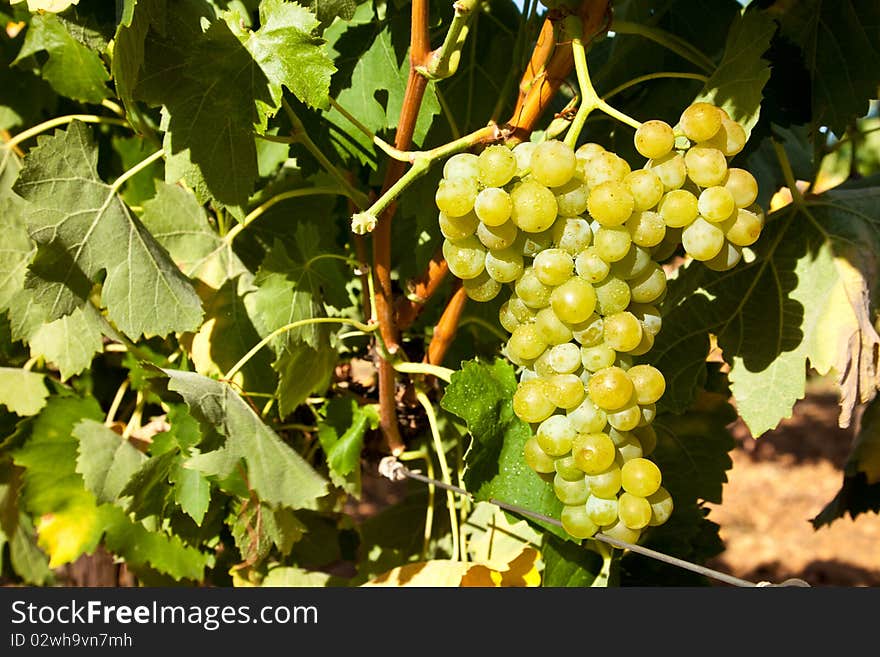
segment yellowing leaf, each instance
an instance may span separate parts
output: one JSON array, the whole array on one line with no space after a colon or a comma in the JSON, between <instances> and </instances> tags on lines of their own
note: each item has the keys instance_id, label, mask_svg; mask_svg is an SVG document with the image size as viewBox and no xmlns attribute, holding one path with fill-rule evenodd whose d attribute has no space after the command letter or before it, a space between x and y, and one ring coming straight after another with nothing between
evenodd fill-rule
<instances>
[{"instance_id":1,"label":"yellowing leaf","mask_svg":"<svg viewBox=\"0 0 880 657\"><path fill-rule=\"evenodd\" d=\"M539 546L542 541L542 535L524 520L510 523L506 514L498 507L488 502L479 502L461 529L467 537L467 549L472 561L483 564L497 570L503 570L530 546Z\"/></svg>"},{"instance_id":2,"label":"yellowing leaf","mask_svg":"<svg viewBox=\"0 0 880 657\"><path fill-rule=\"evenodd\" d=\"M78 5L80 0L27 0L27 4L29 11L33 12L38 11L46 11L54 13L58 13L64 11L73 5ZM11 4L19 4L25 0L11 0Z\"/></svg>"},{"instance_id":3,"label":"yellowing leaf","mask_svg":"<svg viewBox=\"0 0 880 657\"><path fill-rule=\"evenodd\" d=\"M94 551L103 532L103 524L98 507L92 504L70 506L61 511L47 514L40 517L37 523L38 543L50 556L49 567L54 568L73 561L82 554Z\"/></svg>"}]
</instances>

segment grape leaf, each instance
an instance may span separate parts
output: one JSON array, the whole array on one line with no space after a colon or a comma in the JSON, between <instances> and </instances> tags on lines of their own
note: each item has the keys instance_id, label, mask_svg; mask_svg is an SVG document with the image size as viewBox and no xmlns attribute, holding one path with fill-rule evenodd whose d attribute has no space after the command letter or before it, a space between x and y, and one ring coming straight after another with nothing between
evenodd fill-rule
<instances>
[{"instance_id":1,"label":"grape leaf","mask_svg":"<svg viewBox=\"0 0 880 657\"><path fill-rule=\"evenodd\" d=\"M102 182L97 173L97 148L86 125L74 121L67 130L39 139L38 146L29 153L14 189L29 202L24 212L31 237L38 243L38 250L26 278L26 285L32 289L36 299L46 310L45 322L71 313L84 304L101 269L107 272L102 291L102 301L107 307L110 318L128 337L136 338L142 334L164 335L171 331L186 331L198 326L202 315L201 304L192 286L139 221L116 195L114 188Z\"/></svg>"},{"instance_id":2,"label":"grape leaf","mask_svg":"<svg viewBox=\"0 0 880 657\"><path fill-rule=\"evenodd\" d=\"M306 528L289 509L274 510L264 503L254 504L248 501L241 504L229 522L232 535L243 559L251 563L263 560L275 545L283 556L289 554L293 544L302 538Z\"/></svg>"},{"instance_id":3,"label":"grape leaf","mask_svg":"<svg viewBox=\"0 0 880 657\"><path fill-rule=\"evenodd\" d=\"M544 570L542 580L542 587L587 587L596 586L603 581L607 583L607 578L599 578L603 564L602 557L596 552L583 546L548 534L543 542L542 555L544 563Z\"/></svg>"},{"instance_id":4,"label":"grape leaf","mask_svg":"<svg viewBox=\"0 0 880 657\"><path fill-rule=\"evenodd\" d=\"M183 511L192 518L197 525L201 526L211 501L211 488L210 483L206 477L196 470L184 468L182 463L178 463L170 471L169 480L173 485L174 500Z\"/></svg>"},{"instance_id":5,"label":"grape leaf","mask_svg":"<svg viewBox=\"0 0 880 657\"><path fill-rule=\"evenodd\" d=\"M524 520L513 519L498 507L488 502L478 502L462 527L462 533L467 539L467 550L471 561L482 564L497 570L502 570L527 547L540 549L543 536Z\"/></svg>"},{"instance_id":6,"label":"grape leaf","mask_svg":"<svg viewBox=\"0 0 880 657\"><path fill-rule=\"evenodd\" d=\"M120 495L129 499L126 510L134 515L137 520L150 516L161 516L166 510L172 492L169 481L172 470L180 465L182 459L180 453L175 449L147 459L140 466L129 478Z\"/></svg>"},{"instance_id":7,"label":"grape leaf","mask_svg":"<svg viewBox=\"0 0 880 657\"><path fill-rule=\"evenodd\" d=\"M710 102L725 109L732 119L742 124L748 134L758 121L763 88L771 76L768 62L763 57L778 26L767 14L757 11L746 11L731 24L722 60L696 100Z\"/></svg>"},{"instance_id":8,"label":"grape leaf","mask_svg":"<svg viewBox=\"0 0 880 657\"><path fill-rule=\"evenodd\" d=\"M46 404L49 392L44 382L44 375L19 368L0 367L0 404L4 405L12 412L22 416L29 416L36 415Z\"/></svg>"},{"instance_id":9,"label":"grape leaf","mask_svg":"<svg viewBox=\"0 0 880 657\"><path fill-rule=\"evenodd\" d=\"M846 127L852 120L868 113L870 99L876 98L880 75L880 9L873 0L807 0L799 3L777 3L768 10L781 21L781 33L800 46L812 79L812 114L814 124L828 126L835 134L842 136Z\"/></svg>"},{"instance_id":10,"label":"grape leaf","mask_svg":"<svg viewBox=\"0 0 880 657\"><path fill-rule=\"evenodd\" d=\"M137 117L134 94L140 78L140 74L144 61L146 36L152 24L164 25L166 15L166 0L137 0L137 3L127 2L115 35L111 70L118 97L121 99L129 117ZM139 119L134 118L133 125L138 125Z\"/></svg>"},{"instance_id":11,"label":"grape leaf","mask_svg":"<svg viewBox=\"0 0 880 657\"><path fill-rule=\"evenodd\" d=\"M4 239L0 249L0 312L7 310L15 294L23 288L27 267L37 250L28 235L23 216L24 201L10 193L4 193L0 189L0 228L3 232Z\"/></svg>"},{"instance_id":12,"label":"grape leaf","mask_svg":"<svg viewBox=\"0 0 880 657\"><path fill-rule=\"evenodd\" d=\"M531 429L513 413L512 400L517 384L512 365L500 358L490 364L474 360L463 363L461 369L454 373L440 403L441 407L465 421L473 439L465 456L466 469L464 476L468 490L473 492L476 499L483 501L494 499L523 507L534 512L557 518L563 507L555 495L551 481L545 480L529 468L522 457L523 447L532 434ZM564 537L564 532L560 527L540 521L535 521L547 530Z\"/></svg>"},{"instance_id":13,"label":"grape leaf","mask_svg":"<svg viewBox=\"0 0 880 657\"><path fill-rule=\"evenodd\" d=\"M27 0L28 9L33 12L42 11L52 12L56 13L64 11L73 5L77 5L81 0ZM11 4L18 4L26 0L10 0Z\"/></svg>"},{"instance_id":14,"label":"grape leaf","mask_svg":"<svg viewBox=\"0 0 880 657\"><path fill-rule=\"evenodd\" d=\"M106 82L110 79L108 73L99 55L72 37L58 18L52 14L37 14L32 17L22 48L13 64L19 64L32 55L41 52L46 52L48 57L40 69L40 74L52 87L59 94L82 102L99 103L110 95Z\"/></svg>"},{"instance_id":15,"label":"grape leaf","mask_svg":"<svg viewBox=\"0 0 880 657\"><path fill-rule=\"evenodd\" d=\"M95 354L103 350L103 320L95 307L89 304L75 310L70 314L48 323L40 324L38 328L26 335L30 346L31 357L42 357L59 368L61 381L66 381L89 367ZM22 294L22 299L28 295Z\"/></svg>"},{"instance_id":16,"label":"grape leaf","mask_svg":"<svg viewBox=\"0 0 880 657\"><path fill-rule=\"evenodd\" d=\"M97 421L86 419L74 426L72 434L79 442L76 471L81 474L86 488L94 494L99 503L116 502L131 477L140 467L146 459L145 455L119 434Z\"/></svg>"},{"instance_id":17,"label":"grape leaf","mask_svg":"<svg viewBox=\"0 0 880 657\"><path fill-rule=\"evenodd\" d=\"M209 476L229 476L241 461L246 465L249 484L261 499L273 505L300 508L309 506L328 492L327 482L297 453L283 442L227 384L206 378L194 373L171 370L161 370L170 378L169 389L181 394L195 417L205 426L212 428L227 438L222 448L197 455L190 459L186 465Z\"/></svg>"},{"instance_id":18,"label":"grape leaf","mask_svg":"<svg viewBox=\"0 0 880 657\"><path fill-rule=\"evenodd\" d=\"M14 466L8 458L0 461L0 568L3 567L2 553L4 545L8 542L10 563L13 569L25 582L35 585L53 584L53 574L48 567L48 557L39 549L34 528L29 516L20 506L20 494L22 470Z\"/></svg>"},{"instance_id":19,"label":"grape leaf","mask_svg":"<svg viewBox=\"0 0 880 657\"><path fill-rule=\"evenodd\" d=\"M739 412L754 435L761 435L790 414L795 401L803 396L807 361L822 375L834 371L841 389L841 426L848 426L854 405L872 398L880 381L876 353L880 339L871 321L869 281L876 281L878 225L871 213L880 197L880 188L868 180L857 185L840 187L813 198L801 206L792 205L775 212L755 248L756 260L724 273L713 273L697 263L686 268L669 290L674 301L679 287L694 291L664 308L664 326L650 355L667 379L667 390L661 405L679 413L689 404L704 370L710 332L716 335L726 361L731 365L730 377Z\"/></svg>"},{"instance_id":20,"label":"grape leaf","mask_svg":"<svg viewBox=\"0 0 880 657\"><path fill-rule=\"evenodd\" d=\"M369 405L360 406L354 398L337 397L329 401L324 407L325 419L318 424L318 438L325 453L330 472L331 478L336 485L344 488L356 497L360 497L361 485L361 477L360 458L365 434L368 428L376 430L379 420L375 406Z\"/></svg>"}]
</instances>

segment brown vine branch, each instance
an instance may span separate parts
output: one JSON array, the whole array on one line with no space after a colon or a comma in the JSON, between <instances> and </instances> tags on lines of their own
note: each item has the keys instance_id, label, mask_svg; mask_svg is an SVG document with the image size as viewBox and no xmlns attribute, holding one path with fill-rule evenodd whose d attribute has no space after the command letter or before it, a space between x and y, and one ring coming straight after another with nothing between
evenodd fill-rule
<instances>
[{"instance_id":1,"label":"brown vine branch","mask_svg":"<svg viewBox=\"0 0 880 657\"><path fill-rule=\"evenodd\" d=\"M449 271L447 262L442 254L442 250L438 249L432 257L422 275L408 283L409 296L399 298L397 304L397 316L398 326L402 329L409 327L416 320L423 309L425 304L433 295L445 279Z\"/></svg>"},{"instance_id":2,"label":"brown vine branch","mask_svg":"<svg viewBox=\"0 0 880 657\"><path fill-rule=\"evenodd\" d=\"M456 281L453 292L436 326L424 360L426 362L433 365L441 364L456 334L459 322L468 298L466 291L460 281Z\"/></svg>"}]
</instances>

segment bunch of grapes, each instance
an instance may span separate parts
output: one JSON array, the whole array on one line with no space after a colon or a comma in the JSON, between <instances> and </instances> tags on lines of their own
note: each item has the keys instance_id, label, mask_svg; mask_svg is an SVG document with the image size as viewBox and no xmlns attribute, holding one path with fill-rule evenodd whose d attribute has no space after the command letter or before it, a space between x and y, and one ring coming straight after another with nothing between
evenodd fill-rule
<instances>
[{"instance_id":1,"label":"bunch of grapes","mask_svg":"<svg viewBox=\"0 0 880 657\"><path fill-rule=\"evenodd\" d=\"M682 245L689 256L716 270L730 269L742 258L742 248L755 242L763 226L763 212L755 203L758 183L746 170L728 167L728 160L745 146L746 132L721 109L707 103L694 103L685 110L676 129L661 121L647 121L635 132L635 149L649 161L634 171L625 159L591 142L574 149L559 141L489 146L478 155L459 153L448 160L436 194L444 256L470 297L481 302L495 298L506 286L511 295L500 308L499 321L510 336L503 352L520 370L520 381L512 402L516 416L532 425L534 433L525 446L523 458L534 471L553 481L555 493L563 504L562 525L573 538L589 538L597 532L635 543L645 528L665 523L674 505L656 464L648 458L657 441L651 424L666 384L661 371L648 364L634 364L634 358L648 354L662 325L658 306L666 292L666 274L660 264Z\"/></svg>"}]
</instances>

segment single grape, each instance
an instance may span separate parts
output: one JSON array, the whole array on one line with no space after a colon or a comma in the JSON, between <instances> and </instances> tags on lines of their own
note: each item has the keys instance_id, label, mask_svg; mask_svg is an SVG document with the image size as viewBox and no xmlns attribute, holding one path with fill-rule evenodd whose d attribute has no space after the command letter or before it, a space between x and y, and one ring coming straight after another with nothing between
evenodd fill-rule
<instances>
[{"instance_id":1,"label":"single grape","mask_svg":"<svg viewBox=\"0 0 880 657\"><path fill-rule=\"evenodd\" d=\"M639 407L641 411L641 419L638 426L646 426L652 424L656 417L657 412L655 402L650 404L640 405Z\"/></svg>"},{"instance_id":2,"label":"single grape","mask_svg":"<svg viewBox=\"0 0 880 657\"><path fill-rule=\"evenodd\" d=\"M601 226L595 231L593 247L598 255L605 261L609 263L614 263L624 258L630 250L632 239L629 230L624 226Z\"/></svg>"},{"instance_id":3,"label":"single grape","mask_svg":"<svg viewBox=\"0 0 880 657\"><path fill-rule=\"evenodd\" d=\"M662 297L666 290L667 281L665 272L660 265L653 263L646 272L635 278L629 281L632 302L641 303L651 303L656 301Z\"/></svg>"},{"instance_id":4,"label":"single grape","mask_svg":"<svg viewBox=\"0 0 880 657\"><path fill-rule=\"evenodd\" d=\"M549 305L552 288L543 284L539 279L532 268L528 266L516 281L515 286L516 293L519 297L527 306L536 310L545 307Z\"/></svg>"},{"instance_id":5,"label":"single grape","mask_svg":"<svg viewBox=\"0 0 880 657\"><path fill-rule=\"evenodd\" d=\"M546 307L537 312L534 325L539 334L548 345L561 345L569 342L572 338L572 332L570 328L556 316L554 310L550 307Z\"/></svg>"},{"instance_id":6,"label":"single grape","mask_svg":"<svg viewBox=\"0 0 880 657\"><path fill-rule=\"evenodd\" d=\"M687 175L687 169L684 158L678 153L673 152L659 158L650 160L645 166L651 170L659 177L664 186L665 191L669 191L681 188L685 183Z\"/></svg>"},{"instance_id":7,"label":"single grape","mask_svg":"<svg viewBox=\"0 0 880 657\"><path fill-rule=\"evenodd\" d=\"M530 423L539 423L550 417L557 408L545 393L546 381L538 378L520 382L513 396L513 411L522 421Z\"/></svg>"},{"instance_id":8,"label":"single grape","mask_svg":"<svg viewBox=\"0 0 880 657\"><path fill-rule=\"evenodd\" d=\"M581 145L576 149L575 154L578 160L588 161L597 155L607 152L605 148L599 144L591 142L588 142Z\"/></svg>"},{"instance_id":9,"label":"single grape","mask_svg":"<svg viewBox=\"0 0 880 657\"><path fill-rule=\"evenodd\" d=\"M618 498L608 499L600 497L591 494L586 501L586 510L591 520L598 525L606 525L615 522L618 516Z\"/></svg>"},{"instance_id":10,"label":"single grape","mask_svg":"<svg viewBox=\"0 0 880 657\"><path fill-rule=\"evenodd\" d=\"M642 327L638 319L631 312L623 311L604 317L604 339L606 345L619 352L627 352L636 347L641 340L642 332Z\"/></svg>"},{"instance_id":11,"label":"single grape","mask_svg":"<svg viewBox=\"0 0 880 657\"><path fill-rule=\"evenodd\" d=\"M662 216L658 212L651 210L634 212L625 224L630 233L632 241L636 245L647 248L655 246L661 243L666 233L666 223Z\"/></svg>"},{"instance_id":12,"label":"single grape","mask_svg":"<svg viewBox=\"0 0 880 657\"><path fill-rule=\"evenodd\" d=\"M602 151L604 152L598 153L583 165L585 175L584 179L590 189L609 181L621 182L631 170L630 165L624 159L613 153Z\"/></svg>"},{"instance_id":13,"label":"single grape","mask_svg":"<svg viewBox=\"0 0 880 657\"><path fill-rule=\"evenodd\" d=\"M598 407L611 412L621 409L629 402L634 390L632 381L624 370L615 366L611 366L597 370L589 380L589 396Z\"/></svg>"},{"instance_id":14,"label":"single grape","mask_svg":"<svg viewBox=\"0 0 880 657\"><path fill-rule=\"evenodd\" d=\"M606 278L610 271L610 266L609 262L603 259L595 246L589 246L580 252L577 256L575 262L575 269L578 276L592 283L598 283Z\"/></svg>"},{"instance_id":15,"label":"single grape","mask_svg":"<svg viewBox=\"0 0 880 657\"><path fill-rule=\"evenodd\" d=\"M570 481L562 477L558 473L554 478L553 485L556 496L564 505L581 505L586 503L589 496L589 490L587 482L582 473L579 480Z\"/></svg>"},{"instance_id":16,"label":"single grape","mask_svg":"<svg viewBox=\"0 0 880 657\"><path fill-rule=\"evenodd\" d=\"M681 115L679 125L687 137L693 142L701 142L710 139L718 132L721 127L723 115L715 105L703 102L696 102L687 107Z\"/></svg>"},{"instance_id":17,"label":"single grape","mask_svg":"<svg viewBox=\"0 0 880 657\"><path fill-rule=\"evenodd\" d=\"M644 497L634 495L628 492L623 492L618 499L618 515L621 522L630 529L639 530L647 526L652 518L652 508L648 500Z\"/></svg>"},{"instance_id":18,"label":"single grape","mask_svg":"<svg viewBox=\"0 0 880 657\"><path fill-rule=\"evenodd\" d=\"M628 431L619 431L613 428L609 432L624 463L635 458L639 458L643 457L643 450L640 442L633 434Z\"/></svg>"},{"instance_id":19,"label":"single grape","mask_svg":"<svg viewBox=\"0 0 880 657\"><path fill-rule=\"evenodd\" d=\"M729 241L738 246L749 246L757 240L763 228L763 213L757 213L750 209L740 208L735 214L721 224L720 227Z\"/></svg>"},{"instance_id":20,"label":"single grape","mask_svg":"<svg viewBox=\"0 0 880 657\"><path fill-rule=\"evenodd\" d=\"M632 298L632 291L630 285L624 280L609 275L606 279L595 285L595 289L597 301L596 305L597 311L602 315L606 316L626 309Z\"/></svg>"},{"instance_id":21,"label":"single grape","mask_svg":"<svg viewBox=\"0 0 880 657\"><path fill-rule=\"evenodd\" d=\"M548 187L559 187L570 181L575 173L577 163L575 155L571 148L563 142L555 140L549 140L538 144L533 151L530 164L531 174L537 182Z\"/></svg>"},{"instance_id":22,"label":"single grape","mask_svg":"<svg viewBox=\"0 0 880 657\"><path fill-rule=\"evenodd\" d=\"M584 213L587 207L589 192L589 188L578 179L574 178L567 183L552 190L555 196L557 202L558 212L561 216L570 217L575 217Z\"/></svg>"},{"instance_id":23,"label":"single grape","mask_svg":"<svg viewBox=\"0 0 880 657\"><path fill-rule=\"evenodd\" d=\"M568 374L576 372L581 366L581 352L576 344L570 342L554 345L548 352L548 363L554 372L562 374Z\"/></svg>"},{"instance_id":24,"label":"single grape","mask_svg":"<svg viewBox=\"0 0 880 657\"><path fill-rule=\"evenodd\" d=\"M633 198L634 202L634 210L639 212L648 210L654 207L658 204L664 193L664 186L658 175L650 169L639 169L632 172L625 177L624 182Z\"/></svg>"},{"instance_id":25,"label":"single grape","mask_svg":"<svg viewBox=\"0 0 880 657\"><path fill-rule=\"evenodd\" d=\"M723 183L725 188L729 190L733 196L737 208L744 208L753 204L757 198L758 192L758 187L757 182L751 173L741 168L732 167L728 169L726 178Z\"/></svg>"},{"instance_id":26,"label":"single grape","mask_svg":"<svg viewBox=\"0 0 880 657\"><path fill-rule=\"evenodd\" d=\"M578 434L572 444L572 454L578 467L589 475L596 475L608 469L614 462L616 454L616 449L608 434L600 433Z\"/></svg>"},{"instance_id":27,"label":"single grape","mask_svg":"<svg viewBox=\"0 0 880 657\"><path fill-rule=\"evenodd\" d=\"M573 257L589 246L592 240L592 231L589 224L585 219L578 217L568 218L560 217L554 223L552 228L553 244L565 251Z\"/></svg>"},{"instance_id":28,"label":"single grape","mask_svg":"<svg viewBox=\"0 0 880 657\"><path fill-rule=\"evenodd\" d=\"M450 217L440 211L438 219L439 227L442 235L447 239L454 241L460 241L474 234L480 223L478 218L475 213L470 212L460 217Z\"/></svg>"},{"instance_id":29,"label":"single grape","mask_svg":"<svg viewBox=\"0 0 880 657\"><path fill-rule=\"evenodd\" d=\"M651 253L648 249L632 244L624 257L612 263L611 270L611 274L616 277L625 280L630 280L640 275L646 271L653 261Z\"/></svg>"},{"instance_id":30,"label":"single grape","mask_svg":"<svg viewBox=\"0 0 880 657\"><path fill-rule=\"evenodd\" d=\"M501 283L507 283L515 281L521 278L524 271L524 265L522 257L513 247L505 249L497 250L491 250L487 252L484 258L484 265L487 272L497 281Z\"/></svg>"},{"instance_id":31,"label":"single grape","mask_svg":"<svg viewBox=\"0 0 880 657\"><path fill-rule=\"evenodd\" d=\"M587 396L583 401L576 407L567 411L567 415L572 425L578 433L583 434L601 432L605 427L607 422L605 412L597 407Z\"/></svg>"},{"instance_id":32,"label":"single grape","mask_svg":"<svg viewBox=\"0 0 880 657\"><path fill-rule=\"evenodd\" d=\"M740 124L724 116L721 121L721 126L717 133L709 139L702 142L700 145L715 148L719 150L727 157L731 157L739 153L744 147L747 140L747 136L744 129Z\"/></svg>"},{"instance_id":33,"label":"single grape","mask_svg":"<svg viewBox=\"0 0 880 657\"><path fill-rule=\"evenodd\" d=\"M573 457L569 454L555 459L554 467L557 475L568 481L579 481L584 480L585 476L583 472L577 467Z\"/></svg>"},{"instance_id":34,"label":"single grape","mask_svg":"<svg viewBox=\"0 0 880 657\"><path fill-rule=\"evenodd\" d=\"M475 278L483 272L486 255L486 250L476 237L471 236L459 241L444 240L442 247L443 254L448 264L450 272L458 278L463 279Z\"/></svg>"},{"instance_id":35,"label":"single grape","mask_svg":"<svg viewBox=\"0 0 880 657\"><path fill-rule=\"evenodd\" d=\"M571 451L573 441L577 435L571 424L570 420L564 415L551 415L540 423L535 435L542 450L550 456L562 456Z\"/></svg>"},{"instance_id":36,"label":"single grape","mask_svg":"<svg viewBox=\"0 0 880 657\"><path fill-rule=\"evenodd\" d=\"M702 218L698 217L693 223L682 230L682 243L688 254L697 260L705 261L711 259L719 253L724 245L725 235L721 227Z\"/></svg>"},{"instance_id":37,"label":"single grape","mask_svg":"<svg viewBox=\"0 0 880 657\"><path fill-rule=\"evenodd\" d=\"M599 528L590 518L586 511L585 504L579 504L574 506L564 506L560 518L563 527L568 534L575 538L584 539L591 537L597 532Z\"/></svg>"},{"instance_id":38,"label":"single grape","mask_svg":"<svg viewBox=\"0 0 880 657\"><path fill-rule=\"evenodd\" d=\"M666 122L658 120L650 120L643 123L636 130L634 137L635 148L641 155L649 159L660 158L669 153L674 148L674 136L672 128Z\"/></svg>"},{"instance_id":39,"label":"single grape","mask_svg":"<svg viewBox=\"0 0 880 657\"><path fill-rule=\"evenodd\" d=\"M546 249L535 256L532 266L539 280L546 285L555 287L564 283L572 277L574 267L574 263L571 255L567 252L561 249Z\"/></svg>"},{"instance_id":40,"label":"single grape","mask_svg":"<svg viewBox=\"0 0 880 657\"><path fill-rule=\"evenodd\" d=\"M548 346L537 327L536 323L522 324L514 330L507 344L507 351L508 355L520 361L530 361L539 357Z\"/></svg>"},{"instance_id":41,"label":"single grape","mask_svg":"<svg viewBox=\"0 0 880 657\"><path fill-rule=\"evenodd\" d=\"M497 251L509 248L515 243L519 232L515 225L510 220L498 226L489 226L484 223L480 222L476 230L477 237L484 246L488 249Z\"/></svg>"},{"instance_id":42,"label":"single grape","mask_svg":"<svg viewBox=\"0 0 880 657\"><path fill-rule=\"evenodd\" d=\"M600 528L602 534L626 543L636 544L641 534L641 530L636 530L628 528L619 518L616 522L608 526L604 526Z\"/></svg>"},{"instance_id":43,"label":"single grape","mask_svg":"<svg viewBox=\"0 0 880 657\"><path fill-rule=\"evenodd\" d=\"M513 221L520 229L532 233L539 233L550 228L557 216L557 204L553 193L545 186L533 180L528 180L519 184L511 191L512 209L511 217Z\"/></svg>"},{"instance_id":44,"label":"single grape","mask_svg":"<svg viewBox=\"0 0 880 657\"><path fill-rule=\"evenodd\" d=\"M685 227L692 223L697 217L699 213L698 200L696 196L689 191L682 189L676 189L665 194L659 204L658 210L666 225L670 227Z\"/></svg>"},{"instance_id":45,"label":"single grape","mask_svg":"<svg viewBox=\"0 0 880 657\"><path fill-rule=\"evenodd\" d=\"M595 346L587 347L581 347L581 361L584 368L590 372L595 372L614 365L617 355L616 351L610 346L603 343Z\"/></svg>"},{"instance_id":46,"label":"single grape","mask_svg":"<svg viewBox=\"0 0 880 657\"><path fill-rule=\"evenodd\" d=\"M536 359L531 362L530 368L539 378L546 379L554 375L555 373L550 366L548 361L549 351L549 347Z\"/></svg>"},{"instance_id":47,"label":"single grape","mask_svg":"<svg viewBox=\"0 0 880 657\"><path fill-rule=\"evenodd\" d=\"M508 193L503 189L496 187L488 187L481 190L477 195L474 202L474 212L480 220L480 221L488 226L499 226L505 223L510 219L513 206L512 201Z\"/></svg>"},{"instance_id":48,"label":"single grape","mask_svg":"<svg viewBox=\"0 0 880 657\"><path fill-rule=\"evenodd\" d=\"M622 182L608 181L590 189L588 200L588 210L591 216L604 226L619 226L625 223L632 213L635 206L635 201L626 184Z\"/></svg>"},{"instance_id":49,"label":"single grape","mask_svg":"<svg viewBox=\"0 0 880 657\"><path fill-rule=\"evenodd\" d=\"M535 437L531 437L526 441L523 451L524 460L531 469L538 473L548 474L554 472L555 469L554 458L543 451Z\"/></svg>"},{"instance_id":50,"label":"single grape","mask_svg":"<svg viewBox=\"0 0 880 657\"><path fill-rule=\"evenodd\" d=\"M634 365L626 372L632 381L635 389L637 400L639 404L652 404L657 402L664 394L666 385L664 375L656 368L647 364Z\"/></svg>"},{"instance_id":51,"label":"single grape","mask_svg":"<svg viewBox=\"0 0 880 657\"><path fill-rule=\"evenodd\" d=\"M668 520L672 513L674 508L672 497L666 489L661 486L658 490L647 498L652 510L652 515L649 526L658 526L663 524Z\"/></svg>"},{"instance_id":52,"label":"single grape","mask_svg":"<svg viewBox=\"0 0 880 657\"><path fill-rule=\"evenodd\" d=\"M621 468L621 484L624 490L639 497L646 497L657 491L661 484L661 473L656 464L645 458L635 458L623 464Z\"/></svg>"},{"instance_id":53,"label":"single grape","mask_svg":"<svg viewBox=\"0 0 880 657\"><path fill-rule=\"evenodd\" d=\"M602 318L598 314L594 313L584 321L570 326L574 340L579 344L586 347L598 345L602 342L604 334L604 327Z\"/></svg>"},{"instance_id":54,"label":"single grape","mask_svg":"<svg viewBox=\"0 0 880 657\"><path fill-rule=\"evenodd\" d=\"M596 474L587 476L591 494L604 499L615 499L621 487L621 468L615 463L611 463L613 464L601 472Z\"/></svg>"},{"instance_id":55,"label":"single grape","mask_svg":"<svg viewBox=\"0 0 880 657\"><path fill-rule=\"evenodd\" d=\"M435 197L437 207L449 217L457 217L467 214L473 210L475 200L478 192L478 188L476 180L472 178L456 178L452 179L443 179L439 182Z\"/></svg>"},{"instance_id":56,"label":"single grape","mask_svg":"<svg viewBox=\"0 0 880 657\"><path fill-rule=\"evenodd\" d=\"M517 157L510 149L502 145L491 145L484 149L480 154L477 161L479 180L485 187L500 187L506 184L513 178L517 171Z\"/></svg>"},{"instance_id":57,"label":"single grape","mask_svg":"<svg viewBox=\"0 0 880 657\"><path fill-rule=\"evenodd\" d=\"M642 324L644 332L648 333L655 337L662 328L662 318L660 312L655 306L648 304L637 304L630 305L629 311L633 313L639 320Z\"/></svg>"},{"instance_id":58,"label":"single grape","mask_svg":"<svg viewBox=\"0 0 880 657\"><path fill-rule=\"evenodd\" d=\"M499 310L499 320L504 329L511 334L515 328L521 324L533 321L535 316L535 311L524 304L519 297L513 296L507 301L503 303Z\"/></svg>"},{"instance_id":59,"label":"single grape","mask_svg":"<svg viewBox=\"0 0 880 657\"><path fill-rule=\"evenodd\" d=\"M478 159L476 155L468 153L460 153L452 156L444 163L443 172L443 177L448 180L457 179L477 179L479 174Z\"/></svg>"},{"instance_id":60,"label":"single grape","mask_svg":"<svg viewBox=\"0 0 880 657\"><path fill-rule=\"evenodd\" d=\"M713 186L705 189L701 192L698 201L698 209L701 216L709 221L717 223L723 221L732 215L735 209L735 201L733 195L726 187L718 186Z\"/></svg>"},{"instance_id":61,"label":"single grape","mask_svg":"<svg viewBox=\"0 0 880 657\"><path fill-rule=\"evenodd\" d=\"M485 271L474 278L466 279L461 283L468 297L478 302L486 302L492 300L500 293L502 285Z\"/></svg>"},{"instance_id":62,"label":"single grape","mask_svg":"<svg viewBox=\"0 0 880 657\"><path fill-rule=\"evenodd\" d=\"M643 330L642 337L638 345L627 353L632 356L637 356L644 355L652 349L655 341L654 335Z\"/></svg>"},{"instance_id":63,"label":"single grape","mask_svg":"<svg viewBox=\"0 0 880 657\"><path fill-rule=\"evenodd\" d=\"M547 394L557 407L567 410L577 407L583 400L586 394L586 390L582 381L576 374L558 374L552 376L547 379Z\"/></svg>"},{"instance_id":64,"label":"single grape","mask_svg":"<svg viewBox=\"0 0 880 657\"><path fill-rule=\"evenodd\" d=\"M608 412L608 422L611 426L619 431L630 431L636 428L640 423L642 419L641 407L636 402L632 396L630 400L624 407L612 412Z\"/></svg>"},{"instance_id":65,"label":"single grape","mask_svg":"<svg viewBox=\"0 0 880 657\"><path fill-rule=\"evenodd\" d=\"M703 262L705 266L714 271L728 271L738 264L742 257L742 247L736 245L726 240L724 245L718 254L712 258Z\"/></svg>"},{"instance_id":66,"label":"single grape","mask_svg":"<svg viewBox=\"0 0 880 657\"><path fill-rule=\"evenodd\" d=\"M550 298L550 304L559 319L567 323L574 324L581 322L589 318L596 306L596 294L592 285L587 281L578 277L573 277L564 283L553 289Z\"/></svg>"},{"instance_id":67,"label":"single grape","mask_svg":"<svg viewBox=\"0 0 880 657\"><path fill-rule=\"evenodd\" d=\"M689 149L685 155L685 162L688 175L692 181L701 187L709 187L722 184L727 173L727 162L723 153L719 149L696 146Z\"/></svg>"}]
</instances>

